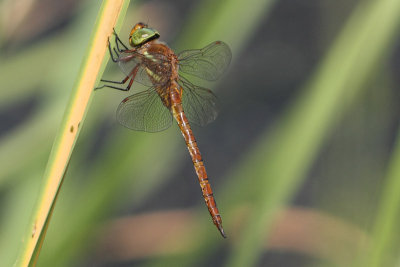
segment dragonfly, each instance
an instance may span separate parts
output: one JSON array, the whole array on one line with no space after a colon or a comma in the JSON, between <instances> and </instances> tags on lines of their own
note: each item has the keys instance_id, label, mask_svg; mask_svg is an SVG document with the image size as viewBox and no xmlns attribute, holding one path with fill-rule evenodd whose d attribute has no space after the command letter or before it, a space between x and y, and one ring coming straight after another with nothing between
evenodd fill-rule
<instances>
[{"instance_id":1,"label":"dragonfly","mask_svg":"<svg viewBox=\"0 0 400 267\"><path fill-rule=\"evenodd\" d=\"M190 125L195 124L203 127L216 119L218 111L217 99L211 90L195 85L188 80L183 74L214 82L226 71L231 60L232 54L228 45L221 41L215 41L201 49L185 50L177 54L165 43L159 40L160 35L158 31L139 21L132 29L129 35L129 49L114 31L115 46L112 50L109 40L108 47L112 61L117 64L125 75L123 81L101 80L104 84L96 89L106 87L129 92L134 81L147 86L145 90L134 94L122 100L117 109L116 116L118 122L129 129L148 132L158 132L171 127L174 118L183 136L194 166L205 202L213 222L223 237L227 238L223 229L221 216L214 198L202 157Z\"/></svg>"}]
</instances>

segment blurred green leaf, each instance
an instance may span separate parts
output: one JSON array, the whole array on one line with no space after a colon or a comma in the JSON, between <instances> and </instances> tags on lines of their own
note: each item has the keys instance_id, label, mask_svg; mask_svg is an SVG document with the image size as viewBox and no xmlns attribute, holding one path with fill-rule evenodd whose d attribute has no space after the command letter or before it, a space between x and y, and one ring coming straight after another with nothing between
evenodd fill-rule
<instances>
[{"instance_id":1,"label":"blurred green leaf","mask_svg":"<svg viewBox=\"0 0 400 267\"><path fill-rule=\"evenodd\" d=\"M257 185L252 193L253 199L250 216L237 244L234 248L227 266L254 266L262 252L262 244L267 236L275 212L284 205L296 191L304 178L325 139L339 118L344 115L347 107L363 92L364 86L374 72L377 64L387 57L393 46L393 42L398 30L400 15L400 2L391 0L384 1L361 1L351 16L313 77L295 103L291 106L282 120L272 132L264 135L245 159L243 165L234 173L232 182L236 188L230 191L231 196L238 196L243 182ZM232 201L237 202L242 199L229 197Z\"/></svg>"},{"instance_id":2,"label":"blurred green leaf","mask_svg":"<svg viewBox=\"0 0 400 267\"><path fill-rule=\"evenodd\" d=\"M397 247L399 239L398 238L398 233L400 200L400 130L398 134L391 160L388 165L388 172L385 180L385 184L381 196L381 200L376 219L373 234L373 241L370 248L371 252L362 258L363 262L359 266L365 266L366 264L371 267L388 266L392 266L394 262L398 260L398 250L393 248Z\"/></svg>"}]
</instances>

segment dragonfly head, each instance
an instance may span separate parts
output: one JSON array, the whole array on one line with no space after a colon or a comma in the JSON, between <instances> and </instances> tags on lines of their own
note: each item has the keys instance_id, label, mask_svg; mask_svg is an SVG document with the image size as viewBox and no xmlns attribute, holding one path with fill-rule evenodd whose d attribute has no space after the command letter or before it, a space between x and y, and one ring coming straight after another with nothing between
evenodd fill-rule
<instances>
[{"instance_id":1,"label":"dragonfly head","mask_svg":"<svg viewBox=\"0 0 400 267\"><path fill-rule=\"evenodd\" d=\"M139 22L132 29L129 36L129 43L132 47L136 47L141 45L149 41L154 39L159 38L160 34L155 30L151 28L149 28L146 24Z\"/></svg>"}]
</instances>

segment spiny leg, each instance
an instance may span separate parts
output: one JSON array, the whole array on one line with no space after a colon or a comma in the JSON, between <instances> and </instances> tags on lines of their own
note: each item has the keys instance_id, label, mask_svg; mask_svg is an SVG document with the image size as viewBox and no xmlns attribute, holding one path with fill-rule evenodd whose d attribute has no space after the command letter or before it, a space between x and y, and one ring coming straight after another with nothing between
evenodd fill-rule
<instances>
[{"instance_id":1,"label":"spiny leg","mask_svg":"<svg viewBox=\"0 0 400 267\"><path fill-rule=\"evenodd\" d=\"M131 87L136 76L137 72L139 68L139 65L136 65L131 72L130 75L126 76L121 82L117 81L116 81L101 79L101 82L103 82L115 84L124 84L130 79L128 86L126 88L116 87L118 86L108 85L106 84L101 86L94 89L95 90L101 89L106 87L118 90L127 91L129 91Z\"/></svg>"},{"instance_id":2,"label":"spiny leg","mask_svg":"<svg viewBox=\"0 0 400 267\"><path fill-rule=\"evenodd\" d=\"M123 88L111 85L107 85L107 84L101 86L94 89L95 90L101 89L106 87L118 90L127 91L129 91L133 83L135 77L137 73L139 66L137 65L132 70L130 74L131 75L126 76L121 82L117 81L101 79L101 82L105 82L115 84L124 84L129 80L130 76L131 78L127 87ZM126 46L120 39L115 31L114 27L113 29L113 33L115 37L115 42L117 49L114 47L112 50L111 45L109 38L108 39L108 48L111 59L114 63L118 62L119 57L121 52L126 51L119 48L119 42L127 51L128 49ZM116 56L114 59L114 57L113 50Z\"/></svg>"},{"instance_id":3,"label":"spiny leg","mask_svg":"<svg viewBox=\"0 0 400 267\"><path fill-rule=\"evenodd\" d=\"M111 44L108 38L108 48L111 59L114 63L118 62L119 55L115 48L113 49L116 55L117 55L115 59L114 56L113 52L112 54Z\"/></svg>"},{"instance_id":4,"label":"spiny leg","mask_svg":"<svg viewBox=\"0 0 400 267\"><path fill-rule=\"evenodd\" d=\"M121 40L118 35L115 31L115 29L113 29L114 32L113 33L115 37L115 42L117 49L120 52L124 52L122 51L128 50L128 48ZM119 44L120 44L126 49L120 49Z\"/></svg>"},{"instance_id":5,"label":"spiny leg","mask_svg":"<svg viewBox=\"0 0 400 267\"><path fill-rule=\"evenodd\" d=\"M103 82L115 84L125 84L129 78L129 76L126 76L123 80L119 82L119 81L108 80L102 79L99 81ZM127 88L121 88L113 86L110 87L109 85L103 85L99 87L97 87L93 90L103 89L101 88L107 87L116 89L119 88L120 90L129 91L125 89Z\"/></svg>"},{"instance_id":6,"label":"spiny leg","mask_svg":"<svg viewBox=\"0 0 400 267\"><path fill-rule=\"evenodd\" d=\"M128 80L130 76L126 76L123 80L119 82L117 81L109 80L101 79L101 82L106 82L116 84L125 84L127 80Z\"/></svg>"},{"instance_id":7,"label":"spiny leg","mask_svg":"<svg viewBox=\"0 0 400 267\"><path fill-rule=\"evenodd\" d=\"M101 86L94 89L95 90L101 89L106 87L109 88L124 91L129 91L133 83L134 79L130 79L128 86L126 88L116 87L118 86L109 85L105 84ZM122 84L126 83L126 82L129 78L129 76L127 76L124 80L120 82L116 81L106 80L100 80L103 82L107 82L115 84Z\"/></svg>"}]
</instances>

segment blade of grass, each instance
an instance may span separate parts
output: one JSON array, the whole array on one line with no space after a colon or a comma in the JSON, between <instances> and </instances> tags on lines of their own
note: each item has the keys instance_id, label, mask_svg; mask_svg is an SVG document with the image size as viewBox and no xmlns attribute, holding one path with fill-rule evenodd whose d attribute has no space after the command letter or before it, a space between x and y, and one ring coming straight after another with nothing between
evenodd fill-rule
<instances>
[{"instance_id":1,"label":"blade of grass","mask_svg":"<svg viewBox=\"0 0 400 267\"><path fill-rule=\"evenodd\" d=\"M1 150L0 153L0 161L7 165L7 168L1 168L0 173L0 189L8 183L24 176L13 177L12 175L19 171L27 171L25 170L21 170L21 166L28 166L33 160L37 163L47 157L50 150L51 143L46 143L46 141L54 136L50 134L55 132L57 126L53 126L59 117L60 113L53 111L51 114L48 109L45 110L41 110L34 114L29 122L20 125L8 133L0 139ZM32 151L28 155L26 151ZM35 139L35 143L31 141ZM47 152L47 155L42 154Z\"/></svg>"},{"instance_id":2,"label":"blade of grass","mask_svg":"<svg viewBox=\"0 0 400 267\"><path fill-rule=\"evenodd\" d=\"M191 48L201 47L214 40L222 40L231 46L235 60L235 54L239 53L251 36L257 30L257 26L260 25L260 21L266 17L274 5L277 0L264 0L260 1L254 0L247 1L231 0L217 1L207 0L201 2L196 8L194 13L190 16L191 20L188 22L183 30L182 38L177 43L180 50ZM204 27L204 25L212 25L212 27Z\"/></svg>"},{"instance_id":3,"label":"blade of grass","mask_svg":"<svg viewBox=\"0 0 400 267\"><path fill-rule=\"evenodd\" d=\"M83 61L80 72L76 81L59 130L54 143L44 175L44 182L39 195L37 205L33 212L33 216L29 224L28 229L23 242L21 252L18 256L16 266L35 266L36 261L40 251L40 246L43 241L57 194L62 184L63 177L65 173L72 151L80 130L79 127L84 118L97 77L101 69L104 70L105 65L102 64L102 60L107 51L107 38L112 33L113 28L121 14L125 13L130 1L117 1L105 0L102 4L87 51L86 56Z\"/></svg>"},{"instance_id":4,"label":"blade of grass","mask_svg":"<svg viewBox=\"0 0 400 267\"><path fill-rule=\"evenodd\" d=\"M176 165L179 157L170 157L154 164L154 159L167 151L172 151L176 145L175 141L166 142L176 134L175 129L159 134L166 137L143 134L133 134L129 129L118 129L109 137L105 148L100 153L99 158L90 170L88 175L95 178L95 182L83 183L85 174L79 173L71 180L65 189L75 192L73 187L79 187L81 193L77 196L64 196L56 213L48 239L53 241L50 249L45 247L39 263L44 266L52 266L57 263L57 266L71 266L72 262L88 251L87 239L92 241L99 237L94 232L98 225L104 222L104 218L116 209L129 203L129 209L141 205L146 196L158 189L164 183L168 181L164 178L170 176L169 172L175 171L170 167ZM63 222L68 220L68 226L63 226ZM118 163L112 164L117 157ZM74 186L71 182L79 183ZM125 150L129 153L120 153ZM74 216L70 217L72 212Z\"/></svg>"},{"instance_id":5,"label":"blade of grass","mask_svg":"<svg viewBox=\"0 0 400 267\"><path fill-rule=\"evenodd\" d=\"M26 223L30 218L31 214L30 214L34 207L34 201L36 198L37 194L36 190L31 189L38 189L40 180L43 174L43 169L36 166L29 168L29 166L23 166L30 169L30 174L29 179L23 180L25 181L20 180L12 186L7 187L6 194L2 196L2 208L0 212L0 257L1 261L0 266L12 266L15 261L15 255L17 254L20 243L20 237L25 233Z\"/></svg>"},{"instance_id":6,"label":"blade of grass","mask_svg":"<svg viewBox=\"0 0 400 267\"><path fill-rule=\"evenodd\" d=\"M0 80L4 89L0 91L0 106L5 106L9 105L13 102L17 102L33 94L41 93L48 94L52 93L57 96L70 93L65 88L70 89L78 71L79 65L76 66L77 58L82 59L86 48L85 44L88 42L89 37L88 33L92 28L92 20L88 23L87 17L97 16L98 7L98 3L95 3L97 9L93 8L94 4L87 2L82 2L76 13L80 15L63 29L47 37L28 45L9 56L0 55ZM28 66L35 66L35 68L30 68L30 72L24 72L22 80L20 72ZM54 87L54 84L61 80L70 82ZM73 53L60 53L60 51L69 51ZM68 79L69 74L73 77Z\"/></svg>"},{"instance_id":7,"label":"blade of grass","mask_svg":"<svg viewBox=\"0 0 400 267\"><path fill-rule=\"evenodd\" d=\"M399 129L395 147L389 166L385 184L382 193L382 197L375 224L373 234L373 246L371 247L371 251L365 259L365 264L359 266L368 266L372 267L385 266L392 266L386 261L391 259L393 245L398 239L397 230L399 223L400 189L400 129Z\"/></svg>"},{"instance_id":8,"label":"blade of grass","mask_svg":"<svg viewBox=\"0 0 400 267\"><path fill-rule=\"evenodd\" d=\"M90 36L88 32L92 31L94 21L98 13L99 3L91 3L87 8L82 7L82 12L65 30L51 36L13 56L6 60L7 67L0 67L0 79L5 90L0 90L0 107L14 107L29 99L35 98L34 110L24 117L24 120L0 136L0 161L7 165L7 168L0 168L0 188L21 178L29 177L30 171L26 166L40 166L46 163L53 143L53 139L58 128L60 119L65 109L65 105L70 94L70 90L79 71L79 63L83 58ZM18 78L19 71L27 66L36 66L22 79ZM69 53L60 53L60 51L72 51ZM25 153L30 150L34 153Z\"/></svg>"},{"instance_id":9,"label":"blade of grass","mask_svg":"<svg viewBox=\"0 0 400 267\"><path fill-rule=\"evenodd\" d=\"M262 244L267 236L269 227L275 212L287 202L303 180L325 138L340 117L347 106L352 103L361 92L379 62L388 55L398 30L400 15L400 1L386 0L384 1L362 1L350 18L325 59L301 97L295 102L281 122L271 135L267 134L261 138L254 149L244 160L245 164L238 169L234 176L232 188L228 188L231 202L243 201L240 193L244 182L255 185L252 213L249 217L247 225L233 250L227 266L254 266L262 251Z\"/></svg>"}]
</instances>

